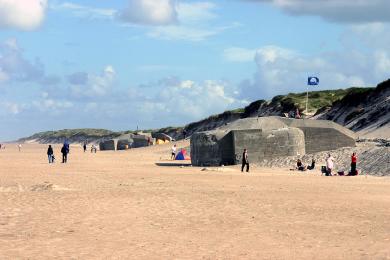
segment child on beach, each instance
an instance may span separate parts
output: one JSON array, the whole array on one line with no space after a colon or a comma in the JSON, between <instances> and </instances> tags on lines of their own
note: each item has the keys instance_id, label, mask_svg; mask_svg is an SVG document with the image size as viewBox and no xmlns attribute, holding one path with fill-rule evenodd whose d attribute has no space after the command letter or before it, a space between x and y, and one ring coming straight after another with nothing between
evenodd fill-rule
<instances>
[{"instance_id":1,"label":"child on beach","mask_svg":"<svg viewBox=\"0 0 390 260\"><path fill-rule=\"evenodd\" d=\"M172 149L170 150L172 150L171 155L171 159L174 160L175 160L176 156L176 152L177 148L176 150L176 145L177 144L173 145Z\"/></svg>"}]
</instances>

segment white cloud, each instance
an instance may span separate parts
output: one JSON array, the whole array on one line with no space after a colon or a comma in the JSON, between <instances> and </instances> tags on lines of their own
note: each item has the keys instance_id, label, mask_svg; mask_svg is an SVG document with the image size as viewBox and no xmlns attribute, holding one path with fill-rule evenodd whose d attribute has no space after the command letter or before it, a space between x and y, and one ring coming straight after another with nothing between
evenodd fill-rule
<instances>
[{"instance_id":1,"label":"white cloud","mask_svg":"<svg viewBox=\"0 0 390 260\"><path fill-rule=\"evenodd\" d=\"M356 43L356 39L358 43L363 43L366 47L380 49L385 49L390 51L390 24L377 22L375 23L369 23L349 26L342 36L342 40L347 43L351 45Z\"/></svg>"},{"instance_id":2,"label":"white cloud","mask_svg":"<svg viewBox=\"0 0 390 260\"><path fill-rule=\"evenodd\" d=\"M5 82L9 80L9 77L7 73L0 67L0 84L3 82Z\"/></svg>"},{"instance_id":3,"label":"white cloud","mask_svg":"<svg viewBox=\"0 0 390 260\"><path fill-rule=\"evenodd\" d=\"M306 88L306 80L308 76L313 75L319 76L321 81L320 88L325 89L343 88L353 86L365 86L369 85L373 86L390 76L390 57L386 51L380 51L376 50L368 53L362 53L353 49L335 52L321 53L314 55L306 55L292 50L274 46L265 46L258 49L256 53L255 60L257 68L256 72L252 80L246 80L241 83L241 97L246 98L270 98L278 94L283 94L291 92L304 91Z\"/></svg>"},{"instance_id":4,"label":"white cloud","mask_svg":"<svg viewBox=\"0 0 390 260\"><path fill-rule=\"evenodd\" d=\"M380 77L381 76L386 75L390 76L390 57L389 52L382 50L378 50L374 52L375 68L376 75Z\"/></svg>"},{"instance_id":5,"label":"white cloud","mask_svg":"<svg viewBox=\"0 0 390 260\"><path fill-rule=\"evenodd\" d=\"M255 57L256 51L258 50L254 49L248 49L237 47L229 47L231 48L226 48L223 53L223 57L228 61L233 62L253 62Z\"/></svg>"},{"instance_id":6,"label":"white cloud","mask_svg":"<svg viewBox=\"0 0 390 260\"><path fill-rule=\"evenodd\" d=\"M37 118L44 117L52 121L60 115L65 114L69 117L74 117L84 124L95 124L94 122L105 122L101 127L114 128L121 126L125 129L135 128L137 124L143 128L161 127L170 124L174 125L183 124L206 117L213 113L219 113L228 109L244 106L246 102L238 100L234 88L224 81L208 80L203 81L183 80L175 78L167 78L158 81L129 88L128 91L115 91L111 88L106 89L104 97L87 95L79 96L63 94L54 97L51 93L43 92L41 96L31 101L23 112L18 114L18 118L27 118L30 114ZM88 73L89 78L85 86L78 86L88 92L93 92L92 79L105 82L115 74L113 68L107 67L101 74L94 74Z\"/></svg>"},{"instance_id":7,"label":"white cloud","mask_svg":"<svg viewBox=\"0 0 390 260\"><path fill-rule=\"evenodd\" d=\"M79 75L83 75L83 80L70 81L70 87L71 96L78 98L82 98L87 97L91 98L96 97L101 97L112 94L109 92L111 91L116 77L116 73L114 69L111 65L107 65L104 69L100 74L86 73L76 73L70 76Z\"/></svg>"},{"instance_id":8,"label":"white cloud","mask_svg":"<svg viewBox=\"0 0 390 260\"><path fill-rule=\"evenodd\" d=\"M70 11L73 15L81 17L92 18L114 18L117 13L117 10L109 8L95 8L78 4L77 4L70 2L63 2L65 3L57 4L53 4L49 7L53 10L62 11Z\"/></svg>"},{"instance_id":9,"label":"white cloud","mask_svg":"<svg viewBox=\"0 0 390 260\"><path fill-rule=\"evenodd\" d=\"M25 105L24 104L20 104L13 102L0 102L0 106L2 109L1 113L0 114L9 115L9 114L14 115L16 115L20 113L25 109Z\"/></svg>"},{"instance_id":10,"label":"white cloud","mask_svg":"<svg viewBox=\"0 0 390 260\"><path fill-rule=\"evenodd\" d=\"M51 4L52 10L62 10L69 11L74 15L86 18L116 18L121 24L121 26L146 26L147 31L146 35L152 38L167 40L201 41L229 29L238 27L238 23L233 23L229 25L215 25L210 23L218 17L216 13L217 6L214 3L205 1L201 2L184 2L177 0L128 0L128 4L126 8L122 10L108 9L101 9L77 4L70 2L66 2L59 4Z\"/></svg>"},{"instance_id":11,"label":"white cloud","mask_svg":"<svg viewBox=\"0 0 390 260\"><path fill-rule=\"evenodd\" d=\"M167 26L155 28L146 34L151 37L166 40L177 40L198 41L202 41L209 37L213 36L219 33L223 29L213 28L200 28L189 26Z\"/></svg>"},{"instance_id":12,"label":"white cloud","mask_svg":"<svg viewBox=\"0 0 390 260\"><path fill-rule=\"evenodd\" d=\"M390 22L390 1L386 0L354 0L356 1L348 0L243 0L246 1L253 2L270 3L292 15L306 15L319 16L327 20L337 22L357 23L374 22Z\"/></svg>"},{"instance_id":13,"label":"white cloud","mask_svg":"<svg viewBox=\"0 0 390 260\"><path fill-rule=\"evenodd\" d=\"M176 23L177 21L176 0L129 0L127 8L123 10L118 14L120 19L124 22L133 24L150 25L166 25Z\"/></svg>"},{"instance_id":14,"label":"white cloud","mask_svg":"<svg viewBox=\"0 0 390 260\"><path fill-rule=\"evenodd\" d=\"M43 99L34 101L32 103L33 107L38 110L42 112L49 112L53 114L56 114L61 113L68 109L73 107L74 105L72 102L65 100L52 99L47 97L43 97Z\"/></svg>"},{"instance_id":15,"label":"white cloud","mask_svg":"<svg viewBox=\"0 0 390 260\"><path fill-rule=\"evenodd\" d=\"M296 52L293 51L288 49L277 47L279 46L266 46L261 48L256 51L256 61L259 65L260 62L263 66L264 65L271 63L275 63L276 61L277 60L281 58L286 59L292 59L297 56Z\"/></svg>"},{"instance_id":16,"label":"white cloud","mask_svg":"<svg viewBox=\"0 0 390 260\"><path fill-rule=\"evenodd\" d=\"M206 21L211 20L217 18L217 16L214 12L217 6L213 3L209 2L196 2L192 3L184 2L180 2L177 6L178 20L182 22L189 23L197 23L201 21Z\"/></svg>"},{"instance_id":17,"label":"white cloud","mask_svg":"<svg viewBox=\"0 0 390 260\"><path fill-rule=\"evenodd\" d=\"M0 28L11 28L25 30L31 30L35 29L40 26L45 17L45 13L47 5L47 0L0 0Z\"/></svg>"},{"instance_id":18,"label":"white cloud","mask_svg":"<svg viewBox=\"0 0 390 260\"><path fill-rule=\"evenodd\" d=\"M180 2L176 4L177 22L173 24L168 24L164 26L158 26L150 29L150 31L146 34L151 37L166 40L202 41L230 29L240 26L238 23L233 23L229 25L216 25L215 20L219 17L216 13L217 5L210 2Z\"/></svg>"},{"instance_id":19,"label":"white cloud","mask_svg":"<svg viewBox=\"0 0 390 260\"><path fill-rule=\"evenodd\" d=\"M163 113L163 117L171 122L173 118L180 122L187 122L190 120L197 120L210 115L210 114L223 112L227 109L239 106L243 106L247 102L242 102L236 98L234 91L228 83L223 81L209 80L198 82L191 80L181 80L174 78L167 78L152 85L159 90L154 89L154 95L149 92L144 94L148 94L148 99L144 99L136 105L137 111L150 119L159 120ZM143 92L143 89L138 89L131 92ZM161 113L156 114L157 110Z\"/></svg>"},{"instance_id":20,"label":"white cloud","mask_svg":"<svg viewBox=\"0 0 390 260\"><path fill-rule=\"evenodd\" d=\"M249 49L237 47L233 47L227 48L223 51L223 56L227 61L234 62L254 62L256 57L258 62L266 63L270 62L274 62L277 58L282 56L285 57L292 57L296 55L296 53L290 50L281 48L276 46L266 46L256 49ZM261 59L258 58L261 57Z\"/></svg>"},{"instance_id":21,"label":"white cloud","mask_svg":"<svg viewBox=\"0 0 390 260\"><path fill-rule=\"evenodd\" d=\"M137 68L139 71L148 72L164 71L173 70L180 70L181 67L172 66L157 64L150 64L148 65L141 65Z\"/></svg>"},{"instance_id":22,"label":"white cloud","mask_svg":"<svg viewBox=\"0 0 390 260\"><path fill-rule=\"evenodd\" d=\"M44 67L40 60L36 58L33 62L25 58L23 51L19 46L17 41L13 37L0 44L0 77L2 82L8 81L12 82L16 81L33 82L39 83L48 82L55 83L56 79L46 76Z\"/></svg>"}]
</instances>

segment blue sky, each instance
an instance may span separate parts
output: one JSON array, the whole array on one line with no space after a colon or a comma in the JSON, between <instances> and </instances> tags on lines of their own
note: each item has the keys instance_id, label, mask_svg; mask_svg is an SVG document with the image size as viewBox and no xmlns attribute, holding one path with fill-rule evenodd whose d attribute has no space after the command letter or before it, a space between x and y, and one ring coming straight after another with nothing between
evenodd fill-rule
<instances>
[{"instance_id":1,"label":"blue sky","mask_svg":"<svg viewBox=\"0 0 390 260\"><path fill-rule=\"evenodd\" d=\"M386 0L352 2L348 0L221 0L217 1L173 0L115 0L111 1L15 0L0 0L0 140L11 140L40 131L68 128L103 128L117 130L164 127L170 125L182 125L225 110L244 106L250 102L259 99L268 99L277 94L302 91L306 89L305 83L308 75L318 75L322 81L319 89L343 88L353 86L373 86L389 77L390 71L390 3Z\"/></svg>"}]
</instances>

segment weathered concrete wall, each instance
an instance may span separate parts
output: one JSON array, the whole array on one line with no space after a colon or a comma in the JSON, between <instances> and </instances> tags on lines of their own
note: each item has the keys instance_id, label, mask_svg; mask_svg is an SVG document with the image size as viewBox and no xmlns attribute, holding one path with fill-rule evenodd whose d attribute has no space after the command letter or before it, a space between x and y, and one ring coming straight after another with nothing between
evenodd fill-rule
<instances>
[{"instance_id":1,"label":"weathered concrete wall","mask_svg":"<svg viewBox=\"0 0 390 260\"><path fill-rule=\"evenodd\" d=\"M192 165L199 166L213 166L221 164L221 155L218 142L219 141L214 130L210 132L202 132L193 134L191 138L191 159Z\"/></svg>"},{"instance_id":2,"label":"weathered concrete wall","mask_svg":"<svg viewBox=\"0 0 390 260\"><path fill-rule=\"evenodd\" d=\"M164 133L152 133L152 136L153 138L165 141L169 141L169 142L173 141L173 138L168 135Z\"/></svg>"},{"instance_id":3,"label":"weathered concrete wall","mask_svg":"<svg viewBox=\"0 0 390 260\"><path fill-rule=\"evenodd\" d=\"M132 148L137 148L149 146L149 144L148 140L152 141L151 138L152 137L142 136L135 136L137 135L133 136L133 141Z\"/></svg>"},{"instance_id":4,"label":"weathered concrete wall","mask_svg":"<svg viewBox=\"0 0 390 260\"><path fill-rule=\"evenodd\" d=\"M227 134L230 130L238 130L257 129L268 130L279 129L287 126L286 125L286 124L280 120L279 121L279 117L259 117L255 118L250 118L240 119L230 124L225 125L217 129L220 130L225 130Z\"/></svg>"},{"instance_id":5,"label":"weathered concrete wall","mask_svg":"<svg viewBox=\"0 0 390 260\"><path fill-rule=\"evenodd\" d=\"M318 152L338 149L344 147L355 147L356 145L355 135L354 132L331 121L323 120L299 120L284 118L278 118L282 121L285 122L287 126L299 128L305 133L306 153L314 153Z\"/></svg>"},{"instance_id":6,"label":"weathered concrete wall","mask_svg":"<svg viewBox=\"0 0 390 260\"><path fill-rule=\"evenodd\" d=\"M233 144L236 157L236 163L241 163L242 155L244 149L248 149L249 160L252 162L262 162L266 159L277 157L303 155L305 154L305 141L303 132L296 128L282 128L280 129L263 131L258 129L250 130L236 130L232 131L233 137Z\"/></svg>"},{"instance_id":7,"label":"weathered concrete wall","mask_svg":"<svg viewBox=\"0 0 390 260\"><path fill-rule=\"evenodd\" d=\"M127 135L123 135L116 139L106 140L108 141L103 141L99 144L100 150L104 151L105 150L126 150L126 144L128 148L136 148L145 147L149 145L149 141L153 142L153 138L149 136L140 135L126 134Z\"/></svg>"},{"instance_id":8,"label":"weathered concrete wall","mask_svg":"<svg viewBox=\"0 0 390 260\"><path fill-rule=\"evenodd\" d=\"M322 151L335 150L344 147L355 147L356 143L354 139L348 137L336 130L331 128L321 128L301 127L305 135L306 149L306 153L314 153Z\"/></svg>"},{"instance_id":9,"label":"weathered concrete wall","mask_svg":"<svg viewBox=\"0 0 390 260\"><path fill-rule=\"evenodd\" d=\"M117 150L124 150L132 148L133 144L133 139L121 139L123 140L118 140L117 145Z\"/></svg>"},{"instance_id":10,"label":"weathered concrete wall","mask_svg":"<svg viewBox=\"0 0 390 260\"><path fill-rule=\"evenodd\" d=\"M234 149L234 136L232 131L230 131L230 132L221 138L219 142L219 147L221 160L220 164L227 165L232 165L236 164L236 153Z\"/></svg>"},{"instance_id":11,"label":"weathered concrete wall","mask_svg":"<svg viewBox=\"0 0 390 260\"><path fill-rule=\"evenodd\" d=\"M112 139L113 140L109 140L100 142L99 147L100 150L102 151L111 150L115 150L116 148L116 140Z\"/></svg>"}]
</instances>

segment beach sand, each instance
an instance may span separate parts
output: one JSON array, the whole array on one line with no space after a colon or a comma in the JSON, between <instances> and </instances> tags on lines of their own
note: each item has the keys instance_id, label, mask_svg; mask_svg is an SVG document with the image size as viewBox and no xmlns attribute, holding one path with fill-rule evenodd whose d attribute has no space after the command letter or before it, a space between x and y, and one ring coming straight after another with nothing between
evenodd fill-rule
<instances>
[{"instance_id":1,"label":"beach sand","mask_svg":"<svg viewBox=\"0 0 390 260\"><path fill-rule=\"evenodd\" d=\"M57 162L52 165L47 164L46 145L24 144L20 153L15 144L7 144L6 149L0 151L0 259L390 259L390 178L365 176L351 177L324 177L317 171L309 173L292 172L287 169L252 168L251 174L241 173L238 166L201 171L203 168L172 166L168 159L171 145L167 145L114 152L83 153L81 146L72 146L68 164L60 163L60 145L54 145ZM179 142L179 146L185 147L189 143Z\"/></svg>"}]
</instances>

